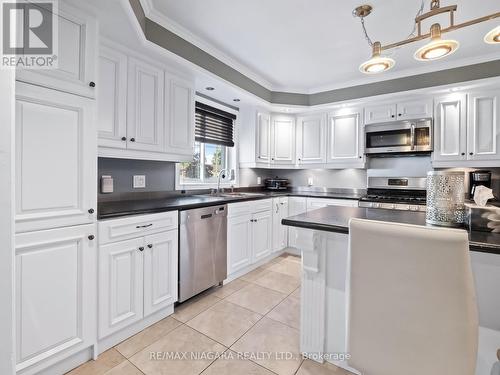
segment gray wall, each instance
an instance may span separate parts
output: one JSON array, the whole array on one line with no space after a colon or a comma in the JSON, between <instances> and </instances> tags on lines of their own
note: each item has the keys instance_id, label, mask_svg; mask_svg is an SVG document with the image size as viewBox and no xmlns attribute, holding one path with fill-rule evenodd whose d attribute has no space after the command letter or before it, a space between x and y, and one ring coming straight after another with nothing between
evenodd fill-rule
<instances>
[{"instance_id":1,"label":"gray wall","mask_svg":"<svg viewBox=\"0 0 500 375\"><path fill-rule=\"evenodd\" d=\"M122 193L137 192L173 191L175 188L175 163L170 162L137 160L106 158L98 158L98 177L100 186L100 177L103 175L111 175L114 180L114 194ZM146 188L138 189L133 189L133 175L146 175ZM110 196L110 194L101 194L99 185L99 196Z\"/></svg>"}]
</instances>

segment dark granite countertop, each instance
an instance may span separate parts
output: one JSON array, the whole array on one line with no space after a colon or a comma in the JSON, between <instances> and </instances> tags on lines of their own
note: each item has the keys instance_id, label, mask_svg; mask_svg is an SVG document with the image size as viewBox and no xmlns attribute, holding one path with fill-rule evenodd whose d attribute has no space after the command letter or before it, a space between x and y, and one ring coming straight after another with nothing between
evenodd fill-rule
<instances>
[{"instance_id":1,"label":"dark granite countertop","mask_svg":"<svg viewBox=\"0 0 500 375\"><path fill-rule=\"evenodd\" d=\"M309 197L358 200L364 195L363 191L347 189L341 189L337 191L290 191L270 192L268 191L252 192L252 195L245 196L223 197L204 195L194 195L174 194L166 195L162 197L148 196L147 199L131 199L100 201L98 204L98 220L115 218L132 215L164 212L178 210L184 210L204 207L216 205L285 196Z\"/></svg>"},{"instance_id":2,"label":"dark granite countertop","mask_svg":"<svg viewBox=\"0 0 500 375\"><path fill-rule=\"evenodd\" d=\"M297 227L315 230L344 233L348 234L349 220L352 218L356 218L389 222L426 226L425 213L423 212L402 211L368 208L356 208L348 207L330 206L299 215L290 217L282 220L282 224ZM470 245L470 250L475 251L486 252L500 254L500 234L484 232L473 231L469 233Z\"/></svg>"}]
</instances>

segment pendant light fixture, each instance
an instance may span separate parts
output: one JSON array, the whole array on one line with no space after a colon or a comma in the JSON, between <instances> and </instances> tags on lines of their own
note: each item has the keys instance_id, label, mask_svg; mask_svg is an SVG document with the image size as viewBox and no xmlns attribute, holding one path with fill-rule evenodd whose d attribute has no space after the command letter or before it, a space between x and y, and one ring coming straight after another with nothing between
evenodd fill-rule
<instances>
[{"instance_id":1,"label":"pendant light fixture","mask_svg":"<svg viewBox=\"0 0 500 375\"><path fill-rule=\"evenodd\" d=\"M439 24L433 24L431 27L431 41L417 50L414 55L415 59L422 61L435 60L442 58L449 55L453 53L458 49L459 45L458 41L452 40L445 40L441 39L441 28Z\"/></svg>"},{"instance_id":2,"label":"pendant light fixture","mask_svg":"<svg viewBox=\"0 0 500 375\"><path fill-rule=\"evenodd\" d=\"M489 32L488 32L484 38L484 41L489 44L500 44L500 26L498 26Z\"/></svg>"},{"instance_id":3,"label":"pendant light fixture","mask_svg":"<svg viewBox=\"0 0 500 375\"><path fill-rule=\"evenodd\" d=\"M406 39L391 44L383 45L379 42L372 42L365 27L364 19L370 14L373 9L370 5L362 5L354 9L353 16L360 18L365 38L372 49L372 58L364 63L360 67L360 71L367 74L371 74L380 73L390 69L395 65L395 61L391 58L382 56L383 51L389 50L400 47L404 45L430 38L430 42L417 50L414 55L415 59L422 61L431 61L446 57L455 52L459 47L459 42L454 40L442 40L442 34L490 20L495 19L500 17L500 12L494 13L458 24L454 23L457 6L455 5L440 7L440 0L430 0L430 11L424 13L424 0L422 0L421 6L416 16L412 31ZM434 23L431 27L428 33L422 33L422 21L443 14L449 14L449 26L442 28L439 23ZM500 25L489 32L484 38L485 42L491 44L500 44Z\"/></svg>"},{"instance_id":4,"label":"pendant light fixture","mask_svg":"<svg viewBox=\"0 0 500 375\"><path fill-rule=\"evenodd\" d=\"M378 42L373 43L373 48L372 57L367 61L361 64L359 68L361 72L368 74L374 74L382 72L390 69L394 66L395 62L392 58L386 57L381 57L381 44L382 43Z\"/></svg>"}]
</instances>

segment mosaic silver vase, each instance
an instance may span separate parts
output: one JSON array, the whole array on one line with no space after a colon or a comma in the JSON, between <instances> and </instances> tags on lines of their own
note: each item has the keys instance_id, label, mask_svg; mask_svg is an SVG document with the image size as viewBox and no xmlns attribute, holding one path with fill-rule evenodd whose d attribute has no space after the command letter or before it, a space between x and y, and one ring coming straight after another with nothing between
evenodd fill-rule
<instances>
[{"instance_id":1,"label":"mosaic silver vase","mask_svg":"<svg viewBox=\"0 0 500 375\"><path fill-rule=\"evenodd\" d=\"M465 173L452 171L433 171L427 173L427 199L426 222L434 225L454 227L461 226L465 223L466 215L464 202L465 192Z\"/></svg>"}]
</instances>

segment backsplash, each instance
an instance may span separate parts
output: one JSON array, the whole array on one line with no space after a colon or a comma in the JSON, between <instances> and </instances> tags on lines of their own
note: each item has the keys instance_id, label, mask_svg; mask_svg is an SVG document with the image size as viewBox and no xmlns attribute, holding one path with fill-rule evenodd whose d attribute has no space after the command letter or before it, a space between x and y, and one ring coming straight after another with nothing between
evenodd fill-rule
<instances>
[{"instance_id":1,"label":"backsplash","mask_svg":"<svg viewBox=\"0 0 500 375\"><path fill-rule=\"evenodd\" d=\"M116 194L134 192L144 192L173 191L175 188L175 163L171 162L157 161L137 160L106 158L98 158L98 185L99 197L105 196L108 197ZM114 181L114 193L108 194L102 194L100 191L100 179L102 175L109 175L113 177ZM146 175L146 187L133 189L133 175Z\"/></svg>"}]
</instances>

